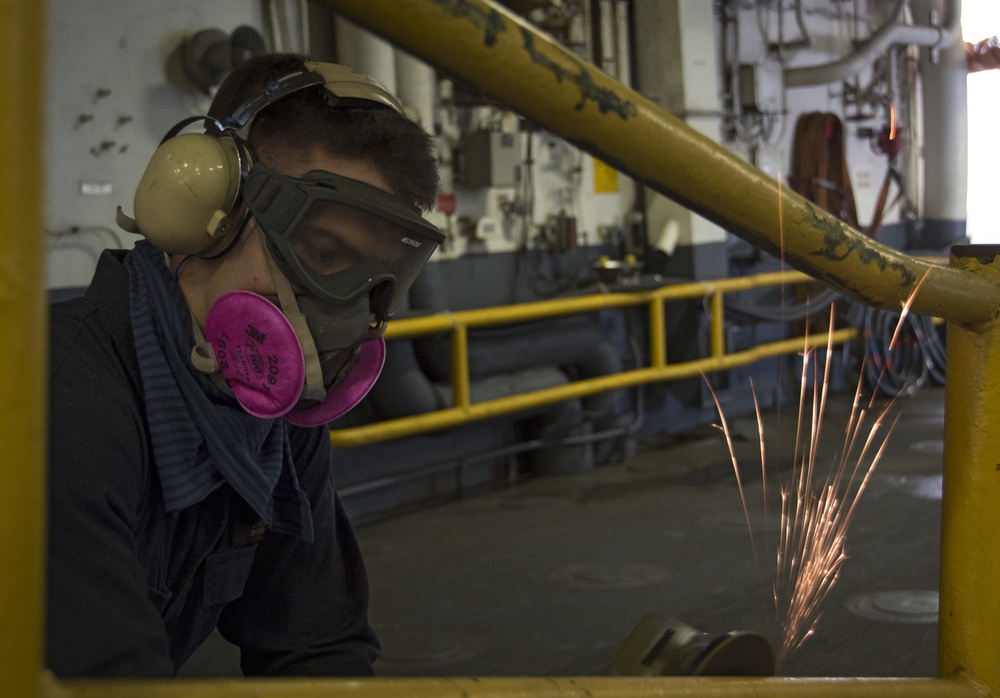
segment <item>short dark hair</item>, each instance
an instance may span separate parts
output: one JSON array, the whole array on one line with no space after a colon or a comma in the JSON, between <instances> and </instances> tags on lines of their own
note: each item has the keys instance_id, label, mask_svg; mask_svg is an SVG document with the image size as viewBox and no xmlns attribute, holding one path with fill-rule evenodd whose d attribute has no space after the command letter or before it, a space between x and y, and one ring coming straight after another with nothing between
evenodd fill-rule
<instances>
[{"instance_id":1,"label":"short dark hair","mask_svg":"<svg viewBox=\"0 0 1000 698\"><path fill-rule=\"evenodd\" d=\"M300 90L274 102L259 113L252 122L248 142L264 161L275 151L291 153L319 148L334 155L367 160L384 176L395 194L426 211L434 207L440 182L432 139L420 125L387 107L330 107L323 98L321 85ZM208 115L222 122L250 99L262 92L265 85L284 76L301 70L308 59L303 55L285 53L256 56L244 62L228 75L218 89Z\"/></svg>"}]
</instances>

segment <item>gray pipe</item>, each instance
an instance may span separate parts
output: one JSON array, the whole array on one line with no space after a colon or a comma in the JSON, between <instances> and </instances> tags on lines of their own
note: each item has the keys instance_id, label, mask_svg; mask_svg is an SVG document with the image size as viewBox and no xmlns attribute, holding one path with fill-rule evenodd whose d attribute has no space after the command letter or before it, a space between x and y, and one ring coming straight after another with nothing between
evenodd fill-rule
<instances>
[{"instance_id":1,"label":"gray pipe","mask_svg":"<svg viewBox=\"0 0 1000 698\"><path fill-rule=\"evenodd\" d=\"M938 51L921 51L920 72L922 77L923 155L925 162L934 164L924 169L924 191L923 224L916 242L921 248L941 249L966 240L968 164L968 109L967 86L968 67L963 42L958 41ZM930 12L936 5L934 0L913 0L914 16ZM953 0L948 9L960 4L959 0Z\"/></svg>"},{"instance_id":2,"label":"gray pipe","mask_svg":"<svg viewBox=\"0 0 1000 698\"><path fill-rule=\"evenodd\" d=\"M960 34L960 0L944 0L944 20L940 26L909 25L904 23L907 0L899 0L889 20L849 55L831 63L813 66L784 69L785 86L789 88L837 82L858 73L879 55L894 45L915 45L937 49L953 45Z\"/></svg>"}]
</instances>

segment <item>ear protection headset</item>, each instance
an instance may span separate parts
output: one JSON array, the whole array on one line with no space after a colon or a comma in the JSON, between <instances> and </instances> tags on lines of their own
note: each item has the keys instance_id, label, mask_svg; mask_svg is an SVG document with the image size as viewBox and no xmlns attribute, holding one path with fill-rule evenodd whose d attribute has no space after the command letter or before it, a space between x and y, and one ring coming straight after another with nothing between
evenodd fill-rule
<instances>
[{"instance_id":1,"label":"ear protection headset","mask_svg":"<svg viewBox=\"0 0 1000 698\"><path fill-rule=\"evenodd\" d=\"M167 133L154 153L137 187L134 203L134 220L118 209L117 222L125 230L142 235L156 247L172 254L192 254L211 258L225 253L238 238L248 216L242 197L243 186L253 163L252 152L246 140L252 120L269 105L297 91L314 86L323 86L323 98L332 107L372 106L391 108L404 115L402 106L386 88L371 77L345 66L307 61L302 69L268 83L260 93L246 102L222 122L207 116L191 117L180 122ZM207 124L206 133L180 133L198 122Z\"/></svg>"}]
</instances>

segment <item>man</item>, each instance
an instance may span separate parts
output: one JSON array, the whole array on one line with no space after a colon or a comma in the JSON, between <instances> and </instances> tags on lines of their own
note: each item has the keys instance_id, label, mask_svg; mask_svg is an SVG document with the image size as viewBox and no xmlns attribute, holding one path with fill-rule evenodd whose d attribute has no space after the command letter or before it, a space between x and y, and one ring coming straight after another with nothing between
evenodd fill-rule
<instances>
[{"instance_id":1,"label":"man","mask_svg":"<svg viewBox=\"0 0 1000 698\"><path fill-rule=\"evenodd\" d=\"M379 644L367 621L367 579L357 544L332 484L327 423L358 403L377 376L384 356L383 325L443 236L419 215L435 201L438 179L429 138L379 83L342 66L307 62L300 56L276 55L253 59L236 69L219 88L208 117L184 121L167 134L136 190L134 222L119 211L120 224L145 236L131 252L104 252L86 297L57 305L52 314L47 633L48 667L59 676L172 676L215 628L239 649L246 675L371 675ZM188 133L191 122L206 123L206 133Z\"/></svg>"}]
</instances>

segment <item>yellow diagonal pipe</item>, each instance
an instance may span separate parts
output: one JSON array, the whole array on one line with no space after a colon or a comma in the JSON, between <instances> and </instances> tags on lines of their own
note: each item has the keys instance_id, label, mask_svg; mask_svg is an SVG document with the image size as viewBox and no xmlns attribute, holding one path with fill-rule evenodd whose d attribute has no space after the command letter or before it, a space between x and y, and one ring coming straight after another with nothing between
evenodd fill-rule
<instances>
[{"instance_id":1,"label":"yellow diagonal pipe","mask_svg":"<svg viewBox=\"0 0 1000 698\"><path fill-rule=\"evenodd\" d=\"M44 237L42 219L43 149L42 145L44 29L45 3L34 0L5 0L0 21L0 236L0 443L4 452L0 464L0 492L4 500L0 510L0 640L0 695L32 698L38 695L42 661L45 420L46 319L43 290Z\"/></svg>"},{"instance_id":2,"label":"yellow diagonal pipe","mask_svg":"<svg viewBox=\"0 0 1000 698\"><path fill-rule=\"evenodd\" d=\"M783 257L790 264L832 284L845 293L868 304L896 310L926 274L930 273L912 311L973 325L999 316L1000 289L953 268L935 266L881 245L788 190L782 191L777 182L638 94L595 68L498 4L484 0L322 0L338 12L458 78L643 183L725 227L750 242Z\"/></svg>"}]
</instances>

